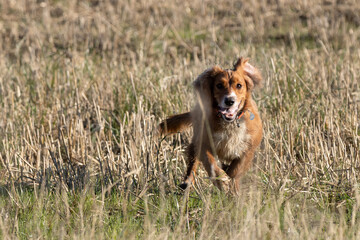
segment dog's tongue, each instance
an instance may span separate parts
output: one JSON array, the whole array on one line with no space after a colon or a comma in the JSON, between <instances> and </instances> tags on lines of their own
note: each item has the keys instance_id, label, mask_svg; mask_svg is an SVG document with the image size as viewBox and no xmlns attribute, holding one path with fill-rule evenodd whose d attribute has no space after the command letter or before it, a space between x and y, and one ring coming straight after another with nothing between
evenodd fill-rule
<instances>
[{"instance_id":1,"label":"dog's tongue","mask_svg":"<svg viewBox=\"0 0 360 240\"><path fill-rule=\"evenodd\" d=\"M229 118L233 117L234 113L235 115L235 111L234 109L226 108L219 108L219 112L225 116Z\"/></svg>"}]
</instances>

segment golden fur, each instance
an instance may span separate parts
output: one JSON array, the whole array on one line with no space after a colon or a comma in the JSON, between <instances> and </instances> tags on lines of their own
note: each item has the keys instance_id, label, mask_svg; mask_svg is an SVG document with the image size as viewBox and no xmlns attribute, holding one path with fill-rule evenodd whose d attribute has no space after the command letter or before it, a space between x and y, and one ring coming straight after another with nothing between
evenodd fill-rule
<instances>
[{"instance_id":1,"label":"golden fur","mask_svg":"<svg viewBox=\"0 0 360 240\"><path fill-rule=\"evenodd\" d=\"M192 141L187 150L187 160L188 166L184 182L180 187L185 188L191 185L193 181L199 161L202 163L209 176L215 185L220 189L236 193L238 190L240 177L249 169L256 149L260 144L262 137L262 124L257 107L251 96L251 93L254 87L260 84L262 78L258 70L247 62L248 60L240 58L235 64L233 69L226 70L216 66L208 69L198 76L194 83L195 90L197 99L197 103L191 112L170 116L159 125L161 134L175 133L193 125L193 136Z\"/></svg>"}]
</instances>

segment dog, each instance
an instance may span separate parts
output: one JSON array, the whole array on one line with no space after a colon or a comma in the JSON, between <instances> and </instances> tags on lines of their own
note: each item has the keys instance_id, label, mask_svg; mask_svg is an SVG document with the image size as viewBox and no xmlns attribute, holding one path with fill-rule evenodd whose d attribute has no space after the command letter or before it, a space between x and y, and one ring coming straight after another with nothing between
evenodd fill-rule
<instances>
[{"instance_id":1,"label":"dog","mask_svg":"<svg viewBox=\"0 0 360 240\"><path fill-rule=\"evenodd\" d=\"M262 83L262 77L258 69L251 65L248 61L250 59L239 58L234 65L232 69L224 69L218 66L211 67L199 75L193 84L195 91L197 103L193 109L189 112L171 116L160 123L159 128L160 134L164 135L178 132L192 126L193 128L193 135L192 140L187 149L187 169L184 181L180 186L183 190L194 184L195 174L200 161L213 183L221 190L232 193L238 193L240 184L240 179L251 166L255 151L261 143L263 131L262 124L256 103L254 101L251 94L254 88Z\"/></svg>"}]
</instances>

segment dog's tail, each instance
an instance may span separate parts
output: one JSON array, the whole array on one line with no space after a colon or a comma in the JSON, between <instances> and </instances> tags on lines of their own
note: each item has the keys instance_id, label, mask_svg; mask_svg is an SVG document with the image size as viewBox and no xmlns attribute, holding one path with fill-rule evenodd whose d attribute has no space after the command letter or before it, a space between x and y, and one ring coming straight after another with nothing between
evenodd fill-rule
<instances>
[{"instance_id":1,"label":"dog's tail","mask_svg":"<svg viewBox=\"0 0 360 240\"><path fill-rule=\"evenodd\" d=\"M159 132L161 135L170 134L182 131L191 126L192 123L191 118L191 114L190 112L186 112L186 113L179 114L168 117L168 118L160 123L159 128Z\"/></svg>"}]
</instances>

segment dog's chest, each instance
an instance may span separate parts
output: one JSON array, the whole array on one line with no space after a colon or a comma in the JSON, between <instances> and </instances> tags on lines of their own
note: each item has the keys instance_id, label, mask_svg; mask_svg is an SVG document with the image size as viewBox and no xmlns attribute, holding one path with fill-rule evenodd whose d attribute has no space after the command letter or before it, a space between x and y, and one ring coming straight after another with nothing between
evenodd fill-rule
<instances>
[{"instance_id":1,"label":"dog's chest","mask_svg":"<svg viewBox=\"0 0 360 240\"><path fill-rule=\"evenodd\" d=\"M246 124L243 123L238 126L240 127L234 125L231 127L224 128L224 130L214 133L213 136L214 145L219 159L222 163L229 165L235 158L241 158L248 147L249 143L250 136L247 132Z\"/></svg>"}]
</instances>

